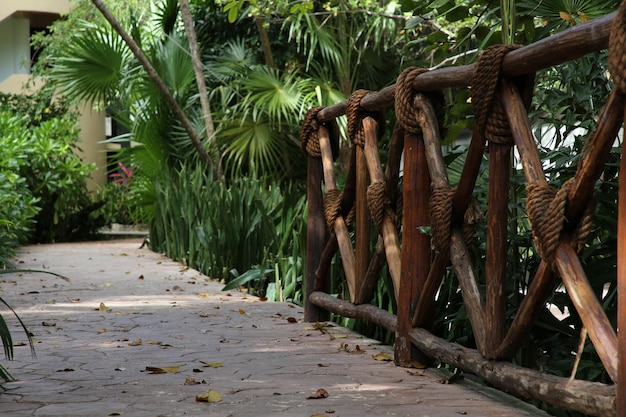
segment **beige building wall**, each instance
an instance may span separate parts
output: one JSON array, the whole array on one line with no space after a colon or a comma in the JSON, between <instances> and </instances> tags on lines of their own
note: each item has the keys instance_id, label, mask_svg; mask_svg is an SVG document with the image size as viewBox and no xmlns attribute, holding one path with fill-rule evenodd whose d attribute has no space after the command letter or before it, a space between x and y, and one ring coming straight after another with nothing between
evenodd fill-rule
<instances>
[{"instance_id":1,"label":"beige building wall","mask_svg":"<svg viewBox=\"0 0 626 417\"><path fill-rule=\"evenodd\" d=\"M30 79L30 29L35 24L40 25L42 21L51 21L63 14L70 12L71 4L70 0L0 0L0 91L5 93L16 94L23 92L24 87ZM106 145L102 143L105 139L105 112L93 110L90 106L84 106L79 109L80 113L79 126L82 152L77 153L84 163L95 163L97 167L89 184L90 190L95 190L98 186L106 183Z\"/></svg>"}]
</instances>

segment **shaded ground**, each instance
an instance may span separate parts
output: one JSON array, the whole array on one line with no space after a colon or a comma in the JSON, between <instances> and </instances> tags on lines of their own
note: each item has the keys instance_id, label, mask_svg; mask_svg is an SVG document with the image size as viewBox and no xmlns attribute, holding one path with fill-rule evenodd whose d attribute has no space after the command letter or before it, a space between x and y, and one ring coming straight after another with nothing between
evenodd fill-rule
<instances>
[{"instance_id":1,"label":"shaded ground","mask_svg":"<svg viewBox=\"0 0 626 417\"><path fill-rule=\"evenodd\" d=\"M20 380L4 385L8 390L0 395L0 415L13 417L32 416L97 416L120 415L138 417L177 416L375 416L519 416L544 415L534 408L490 389L482 388L466 380L453 384L440 384L447 376L439 371L397 368L392 363L373 359L380 352L390 353L391 349L339 327L318 327L302 321L302 308L289 304L261 302L258 298L234 292L221 292L221 285L147 249L139 249L140 239L76 244L39 245L23 248L19 253L20 267L46 269L72 277L72 283L45 274L0 275L0 293L17 311L35 337L37 358L31 358L26 340L17 323L4 311L16 340L15 361L3 364ZM222 400L216 403L197 402L196 397L211 390L217 392ZM328 398L308 399L321 387L328 392ZM146 367L153 367L172 372L156 374L146 371Z\"/></svg>"}]
</instances>

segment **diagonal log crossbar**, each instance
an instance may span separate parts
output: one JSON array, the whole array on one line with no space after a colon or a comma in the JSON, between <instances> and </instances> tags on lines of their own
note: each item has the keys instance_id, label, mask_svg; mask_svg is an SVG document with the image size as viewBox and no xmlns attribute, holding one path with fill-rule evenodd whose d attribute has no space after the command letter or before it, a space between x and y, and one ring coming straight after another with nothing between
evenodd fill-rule
<instances>
[{"instance_id":1,"label":"diagonal log crossbar","mask_svg":"<svg viewBox=\"0 0 626 417\"><path fill-rule=\"evenodd\" d=\"M353 128L359 135L352 148L350 167L343 192L336 186L331 138L325 124L347 113L348 102L316 110L315 116L320 155L309 155L307 256L305 320L313 321L327 318L323 312L333 312L342 316L363 318L395 333L395 361L399 365L438 360L477 375L490 384L526 398L533 398L587 414L626 417L626 332L616 332L588 280L579 256L592 221L595 184L601 177L625 118L626 60L626 1L619 11L522 48L508 46L492 51L501 60L487 105L472 101L489 114L482 113L473 131L459 181L453 188L449 182L440 139L441 119L438 89L473 85L478 64L432 70L406 69L396 84L376 92L351 97L350 106L362 116ZM611 31L610 67L617 84L598 116L596 129L585 145L575 174L558 191L549 186L528 118L528 82L534 78L534 72L607 47ZM545 304L559 283L563 285L613 385L569 379L519 367L510 363L525 341ZM513 149L518 153L528 191L527 212L541 261L509 324L507 320L506 262L509 252L507 237L510 174ZM471 327L476 349L459 346L429 333L439 290L450 267L454 272ZM476 222L474 190L488 149L488 175L484 282L477 282L474 262L478 262L470 251L472 223ZM626 326L626 176L620 175L618 210L618 329ZM386 169L379 155L380 121L370 115L395 104L399 121L391 137ZM397 308L396 316L370 304L385 264L389 271ZM329 294L330 266L337 251L341 257L347 289L338 297ZM414 119L406 121L406 109L399 109L398 99L409 100ZM399 175L401 156L404 160L402 180ZM626 170L626 158L622 158L620 170ZM325 223L329 231L319 230Z\"/></svg>"}]
</instances>

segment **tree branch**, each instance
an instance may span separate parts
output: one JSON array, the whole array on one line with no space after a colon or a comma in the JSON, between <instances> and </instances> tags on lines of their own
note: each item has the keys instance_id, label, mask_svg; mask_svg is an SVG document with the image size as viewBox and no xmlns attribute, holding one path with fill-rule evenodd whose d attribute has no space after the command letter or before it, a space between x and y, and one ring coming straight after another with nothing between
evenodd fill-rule
<instances>
[{"instance_id":1,"label":"tree branch","mask_svg":"<svg viewBox=\"0 0 626 417\"><path fill-rule=\"evenodd\" d=\"M203 146L201 141L190 122L168 88L158 74L146 56L137 44L122 27L118 21L106 7L102 0L92 0L92 2L110 24L113 29L119 34L145 70L147 74L157 87L174 114L178 119L189 136L192 143L196 149L202 161L210 167L213 165L212 161L207 151Z\"/></svg>"}]
</instances>

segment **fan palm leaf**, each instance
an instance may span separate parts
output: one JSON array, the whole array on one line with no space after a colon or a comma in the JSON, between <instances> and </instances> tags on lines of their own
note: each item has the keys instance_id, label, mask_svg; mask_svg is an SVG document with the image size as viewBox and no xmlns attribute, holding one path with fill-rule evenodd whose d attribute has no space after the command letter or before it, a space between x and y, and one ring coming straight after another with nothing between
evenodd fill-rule
<instances>
[{"instance_id":1,"label":"fan palm leaf","mask_svg":"<svg viewBox=\"0 0 626 417\"><path fill-rule=\"evenodd\" d=\"M50 73L60 87L61 92L72 100L83 101L103 102L115 96L121 83L131 58L131 53L121 38L108 27L98 26L83 21L77 29L81 32L68 47L63 56L57 57Z\"/></svg>"}]
</instances>

